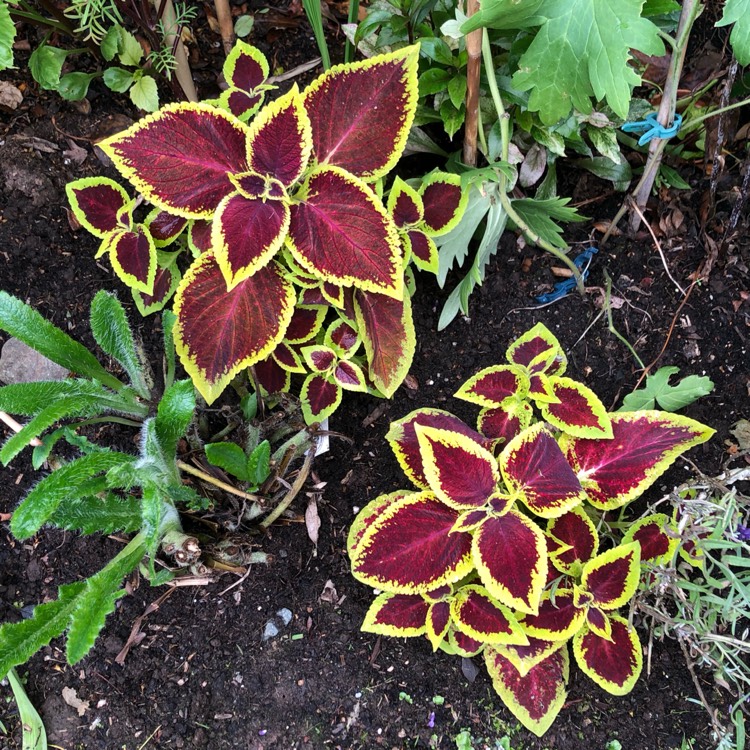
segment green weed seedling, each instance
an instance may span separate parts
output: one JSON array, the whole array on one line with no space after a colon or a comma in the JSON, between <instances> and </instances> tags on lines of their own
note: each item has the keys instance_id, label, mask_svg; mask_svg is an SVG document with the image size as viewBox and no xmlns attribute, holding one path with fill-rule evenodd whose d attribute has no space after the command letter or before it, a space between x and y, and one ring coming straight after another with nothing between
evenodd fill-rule
<instances>
[{"instance_id":1,"label":"green weed seedling","mask_svg":"<svg viewBox=\"0 0 750 750\"><path fill-rule=\"evenodd\" d=\"M680 368L672 366L660 367L655 373L646 376L645 386L627 395L623 400L623 404L619 411L637 411L643 409L653 409L658 407L668 412L676 412L712 392L714 387L713 382L706 376L690 375L684 378L679 379L675 385L670 385L669 381L672 376L678 374Z\"/></svg>"},{"instance_id":2,"label":"green weed seedling","mask_svg":"<svg viewBox=\"0 0 750 750\"><path fill-rule=\"evenodd\" d=\"M198 493L182 484L176 458L177 444L192 421L195 404L194 390L189 380L174 381L171 334L165 335L168 362L163 393L156 390L151 372L128 324L124 310L115 297L101 290L92 301L90 319L92 332L101 349L121 366L128 379L124 382L107 371L89 351L20 300L0 291L0 328L78 376L63 380L12 384L0 388L0 409L32 419L0 448L0 459L5 466L31 441L37 442L33 459L38 468L46 459L55 470L34 486L11 516L10 530L18 540L29 539L46 524L87 534L122 532L136 535L103 569L89 578L60 586L58 599L36 606L32 619L0 626L0 676L25 661L53 639L67 632L66 658L73 665L87 654L118 599L126 593L121 581L148 557L147 574L154 585L172 577L170 572L156 574L154 559L159 548L182 567L197 561L200 550L197 540L183 532L177 508L178 504L201 505ZM135 456L93 443L75 431L82 426L106 420L140 426L140 452ZM63 439L81 453L70 461L57 458L51 451ZM55 423L77 420L48 432Z\"/></svg>"}]
</instances>

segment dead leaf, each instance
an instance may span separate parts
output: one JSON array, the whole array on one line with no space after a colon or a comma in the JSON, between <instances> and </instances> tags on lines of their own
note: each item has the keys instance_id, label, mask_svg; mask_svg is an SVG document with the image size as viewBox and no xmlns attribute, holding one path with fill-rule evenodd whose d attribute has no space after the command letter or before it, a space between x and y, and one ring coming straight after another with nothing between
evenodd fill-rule
<instances>
[{"instance_id":1,"label":"dead leaf","mask_svg":"<svg viewBox=\"0 0 750 750\"><path fill-rule=\"evenodd\" d=\"M325 582L323 590L319 597L320 601L326 602L335 605L339 604L339 599L336 588L330 579Z\"/></svg>"},{"instance_id":2,"label":"dead leaf","mask_svg":"<svg viewBox=\"0 0 750 750\"><path fill-rule=\"evenodd\" d=\"M64 687L62 691L62 697L66 704L77 710L78 716L82 718L90 706L89 701L83 701L78 697L75 689L67 687Z\"/></svg>"},{"instance_id":3,"label":"dead leaf","mask_svg":"<svg viewBox=\"0 0 750 750\"><path fill-rule=\"evenodd\" d=\"M63 151L63 157L67 159L71 162L77 165L81 164L86 160L88 153L85 149L79 146L71 139L67 139L67 141L69 148Z\"/></svg>"},{"instance_id":4,"label":"dead leaf","mask_svg":"<svg viewBox=\"0 0 750 750\"><path fill-rule=\"evenodd\" d=\"M740 449L744 452L750 452L750 421L743 419L737 422L730 431L730 432L738 441Z\"/></svg>"},{"instance_id":5,"label":"dead leaf","mask_svg":"<svg viewBox=\"0 0 750 750\"><path fill-rule=\"evenodd\" d=\"M305 523L308 535L313 544L317 547L318 539L318 534L321 524L321 522L318 514L316 498L310 495L305 513Z\"/></svg>"},{"instance_id":6,"label":"dead leaf","mask_svg":"<svg viewBox=\"0 0 750 750\"><path fill-rule=\"evenodd\" d=\"M5 81L0 81L0 106L14 111L23 102L23 94L17 87L10 83Z\"/></svg>"}]
</instances>

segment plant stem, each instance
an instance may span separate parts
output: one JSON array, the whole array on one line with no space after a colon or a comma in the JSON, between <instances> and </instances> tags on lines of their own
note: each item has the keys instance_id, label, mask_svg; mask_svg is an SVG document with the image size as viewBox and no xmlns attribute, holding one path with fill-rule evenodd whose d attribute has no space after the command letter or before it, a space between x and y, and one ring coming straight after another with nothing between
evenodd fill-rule
<instances>
[{"instance_id":1,"label":"plant stem","mask_svg":"<svg viewBox=\"0 0 750 750\"><path fill-rule=\"evenodd\" d=\"M359 11L359 0L349 0L348 14L347 21L349 25L354 24L358 21ZM344 63L349 63L353 61L355 49L348 37L345 43L344 58Z\"/></svg>"},{"instance_id":2,"label":"plant stem","mask_svg":"<svg viewBox=\"0 0 750 750\"><path fill-rule=\"evenodd\" d=\"M206 473L178 459L176 463L178 468L187 473L197 477L208 483L218 487L223 490L247 500L255 502L263 502L260 496L244 492L222 481L217 479Z\"/></svg>"},{"instance_id":3,"label":"plant stem","mask_svg":"<svg viewBox=\"0 0 750 750\"><path fill-rule=\"evenodd\" d=\"M674 121L678 87L692 27L702 8L701 0L684 0L672 55L657 118L659 123L665 127ZM661 162L663 151L667 141L663 139L654 139L650 142L648 159L642 177L632 195L636 205L642 209L645 207ZM631 232L635 232L640 224L641 218L635 210L631 215L630 228Z\"/></svg>"},{"instance_id":4,"label":"plant stem","mask_svg":"<svg viewBox=\"0 0 750 750\"><path fill-rule=\"evenodd\" d=\"M231 13L229 5L229 0L214 0L214 5L221 35L223 48L225 55L229 54L233 47L235 38Z\"/></svg>"},{"instance_id":5,"label":"plant stem","mask_svg":"<svg viewBox=\"0 0 750 750\"><path fill-rule=\"evenodd\" d=\"M467 65L466 75L467 79L465 128L464 132L463 163L474 168L477 163L477 143L479 104L479 86L481 67L483 30L479 28L468 33L466 37ZM479 10L479 0L466 0L466 14L469 18Z\"/></svg>"},{"instance_id":6,"label":"plant stem","mask_svg":"<svg viewBox=\"0 0 750 750\"><path fill-rule=\"evenodd\" d=\"M262 528L267 529L271 524L277 520L280 516L288 507L301 490L309 474L315 454L315 449L317 442L316 440L307 453L303 464L292 486L285 496L274 509L260 524Z\"/></svg>"},{"instance_id":7,"label":"plant stem","mask_svg":"<svg viewBox=\"0 0 750 750\"><path fill-rule=\"evenodd\" d=\"M566 254L536 234L521 218L513 208L508 193L507 175L501 170L499 178L499 199L508 216L522 233L533 243L550 253L568 267L576 281L576 285L582 296L585 294L582 276L580 270ZM482 54L489 87L492 98L500 123L501 136L502 160L507 163L510 141L509 116L504 106L495 75L488 33L485 27L482 38Z\"/></svg>"},{"instance_id":8,"label":"plant stem","mask_svg":"<svg viewBox=\"0 0 750 750\"><path fill-rule=\"evenodd\" d=\"M187 100L193 102L198 102L198 97L184 46L180 38L181 29L177 23L172 0L162 1L163 11L162 23L165 30L164 45L172 48L177 65L174 72L177 80ZM154 0L154 8L159 9L159 0Z\"/></svg>"},{"instance_id":9,"label":"plant stem","mask_svg":"<svg viewBox=\"0 0 750 750\"><path fill-rule=\"evenodd\" d=\"M612 281L607 271L604 271L605 283L605 299L604 304L606 311L609 331L625 345L639 365L641 370L646 370L644 363L638 355L633 347L627 339L621 335L614 325L613 321L611 301L611 293Z\"/></svg>"}]
</instances>

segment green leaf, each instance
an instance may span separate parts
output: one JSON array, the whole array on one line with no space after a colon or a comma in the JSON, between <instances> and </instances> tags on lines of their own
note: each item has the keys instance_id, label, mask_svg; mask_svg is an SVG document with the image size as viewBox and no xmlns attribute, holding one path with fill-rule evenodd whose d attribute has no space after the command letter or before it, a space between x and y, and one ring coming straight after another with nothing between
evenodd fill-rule
<instances>
[{"instance_id":1,"label":"green leaf","mask_svg":"<svg viewBox=\"0 0 750 750\"><path fill-rule=\"evenodd\" d=\"M47 750L48 746L45 727L38 713L26 694L25 690L14 669L10 669L7 675L17 706L23 732L22 736L23 750Z\"/></svg>"},{"instance_id":2,"label":"green leaf","mask_svg":"<svg viewBox=\"0 0 750 750\"><path fill-rule=\"evenodd\" d=\"M248 459L243 451L237 444L229 442L224 442L220 443L213 443L205 445L206 456L209 462L215 466L221 468L242 481L252 481L248 471Z\"/></svg>"},{"instance_id":3,"label":"green leaf","mask_svg":"<svg viewBox=\"0 0 750 750\"><path fill-rule=\"evenodd\" d=\"M677 170L663 163L659 165L659 172L657 176L671 187L683 190L691 190L692 186L684 180Z\"/></svg>"},{"instance_id":4,"label":"green leaf","mask_svg":"<svg viewBox=\"0 0 750 750\"><path fill-rule=\"evenodd\" d=\"M129 94L132 101L137 107L148 112L153 112L157 110L159 106L158 93L157 85L155 79L148 75L144 75L134 83L130 90Z\"/></svg>"},{"instance_id":5,"label":"green leaf","mask_svg":"<svg viewBox=\"0 0 750 750\"><path fill-rule=\"evenodd\" d=\"M166 512L168 507L163 497L159 487L151 483L146 483L143 487L143 492L141 506L142 526L145 537L147 549L150 558L154 558L158 546L163 536L162 527ZM169 508L174 512L174 508L170 503Z\"/></svg>"},{"instance_id":6,"label":"green leaf","mask_svg":"<svg viewBox=\"0 0 750 750\"><path fill-rule=\"evenodd\" d=\"M11 18L8 5L4 3L0 2L0 70L4 70L13 66L13 44L15 40L16 32L15 24Z\"/></svg>"},{"instance_id":7,"label":"green leaf","mask_svg":"<svg viewBox=\"0 0 750 750\"><path fill-rule=\"evenodd\" d=\"M244 38L250 34L254 25L254 17L250 15L243 15L238 17L235 23L234 28L235 35L240 38Z\"/></svg>"},{"instance_id":8,"label":"green leaf","mask_svg":"<svg viewBox=\"0 0 750 750\"><path fill-rule=\"evenodd\" d=\"M617 411L638 411L644 409L653 409L657 403L664 411L675 412L713 391L714 385L710 378L704 376L690 375L680 380L673 386L668 382L672 375L676 375L679 371L678 367L670 366L661 368L652 375L647 375L645 387L627 395L623 400L623 406Z\"/></svg>"},{"instance_id":9,"label":"green leaf","mask_svg":"<svg viewBox=\"0 0 750 750\"><path fill-rule=\"evenodd\" d=\"M86 583L77 582L60 586L57 600L35 606L32 618L16 623L6 623L0 627L0 678L12 668L28 661L35 653L64 632L68 625L70 615L76 604L76 597L83 589Z\"/></svg>"},{"instance_id":10,"label":"green leaf","mask_svg":"<svg viewBox=\"0 0 750 750\"><path fill-rule=\"evenodd\" d=\"M149 398L153 384L143 352L137 349L124 309L115 296L104 291L98 291L91 304L90 319L91 329L95 339L103 351L118 361L128 374L133 387L144 400Z\"/></svg>"},{"instance_id":11,"label":"green leaf","mask_svg":"<svg viewBox=\"0 0 750 750\"><path fill-rule=\"evenodd\" d=\"M257 487L267 479L270 474L270 458L271 454L269 440L264 440L256 446L247 460L247 472L250 482Z\"/></svg>"},{"instance_id":12,"label":"green leaf","mask_svg":"<svg viewBox=\"0 0 750 750\"><path fill-rule=\"evenodd\" d=\"M82 497L73 502L67 502L59 506L48 521L58 528L78 531L84 534L102 533L109 534L116 532L131 533L140 529L141 522L140 501L132 497L121 498L112 493L107 493L102 497L96 496Z\"/></svg>"},{"instance_id":13,"label":"green leaf","mask_svg":"<svg viewBox=\"0 0 750 750\"><path fill-rule=\"evenodd\" d=\"M431 68L424 72L419 78L419 98L432 94L438 93L445 90L452 77L449 71L439 68Z\"/></svg>"},{"instance_id":14,"label":"green leaf","mask_svg":"<svg viewBox=\"0 0 750 750\"><path fill-rule=\"evenodd\" d=\"M81 72L73 72L62 76L57 87L57 91L64 100L71 101L77 101L85 98L91 81L99 75L97 73L89 74Z\"/></svg>"},{"instance_id":15,"label":"green leaf","mask_svg":"<svg viewBox=\"0 0 750 750\"><path fill-rule=\"evenodd\" d=\"M481 5L481 10L475 14L461 26L461 30L464 34L481 27L506 30L516 30L540 25L545 21L542 12L546 10L546 0L484 0Z\"/></svg>"},{"instance_id":16,"label":"green leaf","mask_svg":"<svg viewBox=\"0 0 750 750\"><path fill-rule=\"evenodd\" d=\"M552 124L567 116L573 108L587 114L592 110L591 97L598 101L605 100L621 118L626 119L633 86L640 85L640 77L630 65L631 48L655 56L664 55L664 47L655 24L639 15L643 0L546 0L542 10L546 20L519 61L519 68L512 80L514 87L523 91L531 91L528 108L538 112L543 123Z\"/></svg>"},{"instance_id":17,"label":"green leaf","mask_svg":"<svg viewBox=\"0 0 750 750\"><path fill-rule=\"evenodd\" d=\"M75 447L84 454L109 450L108 448L100 446L88 440L85 436L79 435L70 427L65 425L50 433L41 438L41 445L35 446L32 455L32 465L35 470L39 470L47 459L57 443L61 439L65 439L70 445Z\"/></svg>"},{"instance_id":18,"label":"green leaf","mask_svg":"<svg viewBox=\"0 0 750 750\"><path fill-rule=\"evenodd\" d=\"M171 386L174 381L174 377L176 361L173 331L177 319L175 314L170 310L164 310L162 317L162 325L164 349L165 367L164 377L165 383L165 389Z\"/></svg>"},{"instance_id":19,"label":"green leaf","mask_svg":"<svg viewBox=\"0 0 750 750\"><path fill-rule=\"evenodd\" d=\"M40 481L28 494L13 514L11 521L11 532L19 539L25 539L36 533L49 519L62 503L75 501L80 496L90 494L92 478L122 463L132 462L131 456L113 451L85 455L63 466Z\"/></svg>"},{"instance_id":20,"label":"green leaf","mask_svg":"<svg viewBox=\"0 0 750 750\"><path fill-rule=\"evenodd\" d=\"M195 393L193 385L189 379L175 382L165 393L159 403L155 420L155 432L165 457L173 460L175 456L179 439L185 435L192 420L195 404Z\"/></svg>"},{"instance_id":21,"label":"green leaf","mask_svg":"<svg viewBox=\"0 0 750 750\"><path fill-rule=\"evenodd\" d=\"M119 47L120 35L120 24L114 24L108 29L106 34L104 35L100 44L100 51L104 60L108 62L114 59Z\"/></svg>"},{"instance_id":22,"label":"green leaf","mask_svg":"<svg viewBox=\"0 0 750 750\"><path fill-rule=\"evenodd\" d=\"M564 250L568 246L561 236L564 229L557 225L554 220L570 223L582 221L583 217L578 213L576 209L567 207L570 198L558 198L541 200L525 198L512 201L512 207L531 230L549 243Z\"/></svg>"},{"instance_id":23,"label":"green leaf","mask_svg":"<svg viewBox=\"0 0 750 750\"><path fill-rule=\"evenodd\" d=\"M460 109L465 100L467 87L467 83L466 76L461 74L457 74L448 82L448 93L451 102L456 109Z\"/></svg>"},{"instance_id":24,"label":"green leaf","mask_svg":"<svg viewBox=\"0 0 750 750\"><path fill-rule=\"evenodd\" d=\"M78 594L71 618L67 641L66 656L69 664L74 665L89 652L103 626L107 615L114 611L116 601L126 593L125 589L120 588L123 578L138 566L145 553L146 549L140 537L136 537L112 560L100 571L86 580L82 591Z\"/></svg>"},{"instance_id":25,"label":"green leaf","mask_svg":"<svg viewBox=\"0 0 750 750\"><path fill-rule=\"evenodd\" d=\"M605 157L595 157L576 160L572 163L590 172L598 177L612 182L615 190L625 192L628 187L632 178L632 171L629 162L623 158L621 163L616 163Z\"/></svg>"},{"instance_id":26,"label":"green leaf","mask_svg":"<svg viewBox=\"0 0 750 750\"><path fill-rule=\"evenodd\" d=\"M29 67L33 77L43 89L50 90L55 90L59 84L62 67L69 51L43 44L33 52L29 59Z\"/></svg>"},{"instance_id":27,"label":"green leaf","mask_svg":"<svg viewBox=\"0 0 750 750\"><path fill-rule=\"evenodd\" d=\"M730 37L730 41L735 57L742 66L750 65L750 0L726 0L722 17L715 25L719 27L734 24Z\"/></svg>"},{"instance_id":28,"label":"green leaf","mask_svg":"<svg viewBox=\"0 0 750 750\"><path fill-rule=\"evenodd\" d=\"M115 399L116 395L98 383L82 379L68 379L57 381L40 381L25 383L18 383L0 387L0 410L10 413L28 416L36 415L59 399L80 398L82 405L87 405L93 400L99 398Z\"/></svg>"},{"instance_id":29,"label":"green leaf","mask_svg":"<svg viewBox=\"0 0 750 750\"><path fill-rule=\"evenodd\" d=\"M130 66L138 66L143 56L143 49L135 36L120 26L119 29L119 59L122 64Z\"/></svg>"},{"instance_id":30,"label":"green leaf","mask_svg":"<svg viewBox=\"0 0 750 750\"><path fill-rule=\"evenodd\" d=\"M594 147L601 155L606 157L615 163L620 163L622 159L620 148L617 140L616 131L613 127L605 127L601 128L586 124L586 131Z\"/></svg>"},{"instance_id":31,"label":"green leaf","mask_svg":"<svg viewBox=\"0 0 750 750\"><path fill-rule=\"evenodd\" d=\"M675 12L680 10L680 5L674 0L646 0L642 10L642 15L645 17L649 17L658 15L662 15Z\"/></svg>"},{"instance_id":32,"label":"green leaf","mask_svg":"<svg viewBox=\"0 0 750 750\"><path fill-rule=\"evenodd\" d=\"M49 359L71 371L101 382L105 385L118 391L124 388L124 384L106 371L88 350L44 318L32 308L4 291L0 291L0 328L19 339Z\"/></svg>"},{"instance_id":33,"label":"green leaf","mask_svg":"<svg viewBox=\"0 0 750 750\"><path fill-rule=\"evenodd\" d=\"M104 71L103 79L106 86L111 90L119 93L123 93L129 89L134 80L133 73L127 70L117 67L109 67Z\"/></svg>"},{"instance_id":34,"label":"green leaf","mask_svg":"<svg viewBox=\"0 0 750 750\"><path fill-rule=\"evenodd\" d=\"M440 106L439 113L445 130L451 140L455 134L463 125L465 117L465 113L454 106L450 99L445 99Z\"/></svg>"},{"instance_id":35,"label":"green leaf","mask_svg":"<svg viewBox=\"0 0 750 750\"><path fill-rule=\"evenodd\" d=\"M436 37L425 37L420 40L420 56L424 57L446 66L452 66L454 62L452 50L444 40Z\"/></svg>"}]
</instances>

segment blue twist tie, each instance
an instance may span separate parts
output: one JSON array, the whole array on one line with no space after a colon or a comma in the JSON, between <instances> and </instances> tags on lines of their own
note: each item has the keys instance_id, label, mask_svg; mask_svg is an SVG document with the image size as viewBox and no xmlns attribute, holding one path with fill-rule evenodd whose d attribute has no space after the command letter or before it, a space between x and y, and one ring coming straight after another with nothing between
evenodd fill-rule
<instances>
[{"instance_id":1,"label":"blue twist tie","mask_svg":"<svg viewBox=\"0 0 750 750\"><path fill-rule=\"evenodd\" d=\"M650 113L644 120L624 123L621 127L622 131L630 133L643 133L638 141L639 146L643 146L655 138L660 139L669 139L675 136L678 132L681 126L683 118L680 114L675 114L674 121L670 127L664 127L658 122L656 113Z\"/></svg>"},{"instance_id":2,"label":"blue twist tie","mask_svg":"<svg viewBox=\"0 0 750 750\"><path fill-rule=\"evenodd\" d=\"M541 304L547 304L555 301L565 296L576 287L576 281L574 277L571 277L556 283L552 291L536 297L536 301ZM581 271L581 275L584 281L588 278L589 268L590 262L594 254L598 252L598 247L591 246L576 257L573 262ZM586 264L585 268L582 267Z\"/></svg>"}]
</instances>

